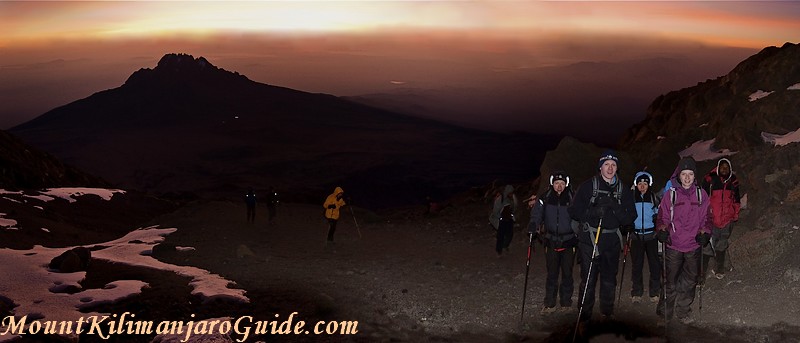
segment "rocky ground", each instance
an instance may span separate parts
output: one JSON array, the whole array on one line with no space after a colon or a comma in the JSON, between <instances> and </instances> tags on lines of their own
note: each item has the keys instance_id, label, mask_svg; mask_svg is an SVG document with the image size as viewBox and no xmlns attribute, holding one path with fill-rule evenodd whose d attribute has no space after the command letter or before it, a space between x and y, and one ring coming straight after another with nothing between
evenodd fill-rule
<instances>
[{"instance_id":1,"label":"rocky ground","mask_svg":"<svg viewBox=\"0 0 800 343\"><path fill-rule=\"evenodd\" d=\"M179 228L154 250L154 257L169 263L200 267L219 274L246 290L251 302L245 305L222 300L204 303L190 294L189 280L171 273L104 263L92 263L83 287L99 287L117 278L138 278L152 285L138 297L94 310L120 313L126 310L151 320L189 320L192 313L195 319L249 315L262 320L284 319L294 311L304 322L358 320L357 335L251 335L249 341L295 342L570 342L578 310L541 315L544 281L543 249L537 245L531 261L525 312L520 322L527 244L524 225L518 226L509 254L498 257L494 251L494 233L485 222L489 206L479 198L446 208L438 215L423 215L423 208L411 208L378 214L358 208L352 213L346 208L337 231L335 244L324 244L327 225L322 218L322 208L316 205L286 204L280 207L276 225L266 225L266 208L258 207L257 224L246 223L244 205L237 201L197 201L148 223ZM690 326L671 321L667 327L660 325L652 302L632 304L629 297L630 281L626 279L614 322L592 322L586 337L591 342L631 341L714 342L723 337L730 342L798 342L800 338L799 294L800 278L792 267L747 269L747 263L733 258L735 268L723 280L709 279L703 295L702 314L696 301L693 312L698 321ZM120 341L151 341L152 336L116 337ZM786 234L796 244L800 233ZM527 223L527 213L520 214L519 223ZM175 250L175 246L196 248L192 251ZM81 341L100 340L95 337L81 337Z\"/></svg>"}]
</instances>

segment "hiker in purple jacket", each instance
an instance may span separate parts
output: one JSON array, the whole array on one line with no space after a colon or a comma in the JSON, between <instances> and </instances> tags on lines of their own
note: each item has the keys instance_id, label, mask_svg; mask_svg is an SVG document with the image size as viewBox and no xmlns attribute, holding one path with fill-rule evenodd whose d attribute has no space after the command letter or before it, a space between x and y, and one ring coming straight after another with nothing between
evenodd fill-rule
<instances>
[{"instance_id":1,"label":"hiker in purple jacket","mask_svg":"<svg viewBox=\"0 0 800 343\"><path fill-rule=\"evenodd\" d=\"M665 244L666 275L665 296L658 302L657 313L662 318L665 314L668 320L674 316L684 324L688 324L694 321L690 314L695 295L701 261L701 247L709 243L712 224L712 219L709 209L709 195L698 186L695 178L696 164L692 157L684 157L680 161L671 178L673 186L665 192L659 208L657 231L657 239Z\"/></svg>"}]
</instances>

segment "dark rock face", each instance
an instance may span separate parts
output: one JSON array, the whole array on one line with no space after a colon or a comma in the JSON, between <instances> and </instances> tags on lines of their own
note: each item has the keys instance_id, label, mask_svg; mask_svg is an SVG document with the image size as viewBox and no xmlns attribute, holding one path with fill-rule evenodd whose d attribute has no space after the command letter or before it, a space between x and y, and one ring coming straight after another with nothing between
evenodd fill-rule
<instances>
[{"instance_id":1,"label":"dark rock face","mask_svg":"<svg viewBox=\"0 0 800 343\"><path fill-rule=\"evenodd\" d=\"M86 271L89 265L91 258L91 251L84 247L76 247L71 249L52 259L48 266L51 269L56 270L62 273L69 273L81 271Z\"/></svg>"},{"instance_id":2,"label":"dark rock face","mask_svg":"<svg viewBox=\"0 0 800 343\"><path fill-rule=\"evenodd\" d=\"M800 45L788 43L780 48L769 47L742 62L727 75L660 96L654 100L648 109L646 119L629 129L620 142L621 147L628 150L643 164L651 164L664 156L672 156L694 141L716 139L715 147L741 151L764 145L760 132L783 134L796 130L800 124L800 117L795 114L800 105L800 90L788 89L800 81ZM755 100L750 97L759 92L771 92L768 96Z\"/></svg>"},{"instance_id":3,"label":"dark rock face","mask_svg":"<svg viewBox=\"0 0 800 343\"><path fill-rule=\"evenodd\" d=\"M9 190L18 189L43 188L80 185L88 187L105 187L108 183L96 177L87 174L71 166L66 165L54 157L30 146L5 131L0 130L0 188Z\"/></svg>"},{"instance_id":4,"label":"dark rock face","mask_svg":"<svg viewBox=\"0 0 800 343\"><path fill-rule=\"evenodd\" d=\"M547 152L540 170L540 178L534 181L533 188L540 195L547 191L549 184L549 177L552 172L559 170L566 172L570 178L570 187L575 191L582 182L599 173L598 161L603 152L607 149L590 144L583 143L571 137L564 137L555 150ZM633 183L634 174L641 169L626 151L615 151L620 160L618 164L618 175L625 188Z\"/></svg>"}]
</instances>

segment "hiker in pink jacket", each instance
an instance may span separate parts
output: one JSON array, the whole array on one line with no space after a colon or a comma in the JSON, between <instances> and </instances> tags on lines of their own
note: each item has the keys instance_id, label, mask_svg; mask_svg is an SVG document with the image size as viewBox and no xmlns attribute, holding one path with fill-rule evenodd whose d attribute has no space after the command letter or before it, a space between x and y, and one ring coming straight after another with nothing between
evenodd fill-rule
<instances>
[{"instance_id":1,"label":"hiker in pink jacket","mask_svg":"<svg viewBox=\"0 0 800 343\"><path fill-rule=\"evenodd\" d=\"M709 208L710 203L708 194L698 186L695 176L696 164L692 157L683 157L672 175L672 187L665 192L659 208L657 224L657 238L666 245L665 254L666 276L665 295L658 303L657 314L662 317L666 314L668 320L674 316L686 325L694 321L690 314L701 265L701 247L709 243L712 224Z\"/></svg>"}]
</instances>

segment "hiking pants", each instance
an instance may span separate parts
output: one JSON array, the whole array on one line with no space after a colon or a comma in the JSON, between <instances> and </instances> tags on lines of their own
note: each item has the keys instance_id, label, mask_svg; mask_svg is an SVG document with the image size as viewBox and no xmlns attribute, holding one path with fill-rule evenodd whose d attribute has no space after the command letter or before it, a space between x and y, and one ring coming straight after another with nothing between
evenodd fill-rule
<instances>
[{"instance_id":1,"label":"hiking pants","mask_svg":"<svg viewBox=\"0 0 800 343\"><path fill-rule=\"evenodd\" d=\"M643 296L644 291L643 286L643 276L644 258L647 257L649 278L649 282L648 289L650 297L658 296L661 291L661 262L658 255L658 242L651 233L649 240L642 240L643 235L639 235L633 234L634 236L631 240L630 250L632 267L631 272L631 277L632 285L631 296Z\"/></svg>"},{"instance_id":2,"label":"hiking pants","mask_svg":"<svg viewBox=\"0 0 800 343\"><path fill-rule=\"evenodd\" d=\"M507 249L509 247L513 237L513 229L514 221L510 220L501 220L499 223L497 232L496 241L496 253L501 254L503 249Z\"/></svg>"},{"instance_id":3,"label":"hiking pants","mask_svg":"<svg viewBox=\"0 0 800 343\"><path fill-rule=\"evenodd\" d=\"M732 222L721 228L713 227L711 235L711 244L710 244L703 248L703 253L707 256L714 256L716 266L715 271L724 273L725 269L725 265L726 251L729 245L729 240L733 227L733 222ZM710 259L706 258L704 261L703 271L707 271L707 266Z\"/></svg>"},{"instance_id":4,"label":"hiking pants","mask_svg":"<svg viewBox=\"0 0 800 343\"><path fill-rule=\"evenodd\" d=\"M247 208L247 221L250 222L254 222L255 220L255 205L249 205L248 203Z\"/></svg>"},{"instance_id":5,"label":"hiking pants","mask_svg":"<svg viewBox=\"0 0 800 343\"><path fill-rule=\"evenodd\" d=\"M691 310L691 306L694 300L698 274L701 261L701 249L699 248L690 252L684 253L671 249L666 249L666 275L667 279L665 287L666 292L666 296L660 300L657 306L657 314L663 315L666 307L667 317L669 319L673 317L682 318L689 316Z\"/></svg>"},{"instance_id":6,"label":"hiking pants","mask_svg":"<svg viewBox=\"0 0 800 343\"><path fill-rule=\"evenodd\" d=\"M268 211L268 222L271 223L273 222L276 216L276 206L273 204L269 204L267 205Z\"/></svg>"},{"instance_id":7,"label":"hiking pants","mask_svg":"<svg viewBox=\"0 0 800 343\"><path fill-rule=\"evenodd\" d=\"M329 226L328 234L327 237L327 241L332 242L333 242L334 233L336 229L337 220L328 218Z\"/></svg>"},{"instance_id":8,"label":"hiking pants","mask_svg":"<svg viewBox=\"0 0 800 343\"><path fill-rule=\"evenodd\" d=\"M581 274L582 278L578 301L583 307L580 320L585 321L590 320L595 299L595 290L599 277L600 283L599 291L600 311L604 316L613 314L618 270L621 244L617 231L607 231L603 229L597 245L599 256L592 260L594 236L588 231L581 232L579 246L581 257ZM586 293L585 299L581 299L584 289ZM588 275L591 263L591 275ZM588 289L586 287L588 281Z\"/></svg>"},{"instance_id":9,"label":"hiking pants","mask_svg":"<svg viewBox=\"0 0 800 343\"><path fill-rule=\"evenodd\" d=\"M564 307L568 307L572 305L572 297L574 289L573 272L573 268L576 248L572 247L559 249L560 251L546 246L545 250L546 266L547 270L546 287L544 302L544 307L555 307L558 295L560 294L560 306ZM559 273L561 276L561 282L559 286Z\"/></svg>"}]
</instances>

